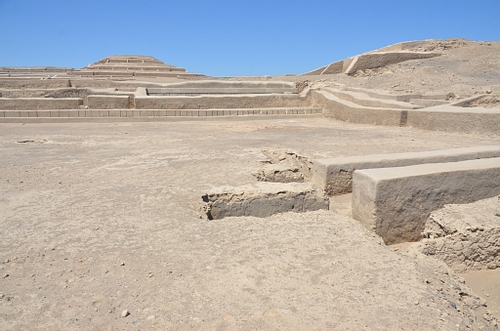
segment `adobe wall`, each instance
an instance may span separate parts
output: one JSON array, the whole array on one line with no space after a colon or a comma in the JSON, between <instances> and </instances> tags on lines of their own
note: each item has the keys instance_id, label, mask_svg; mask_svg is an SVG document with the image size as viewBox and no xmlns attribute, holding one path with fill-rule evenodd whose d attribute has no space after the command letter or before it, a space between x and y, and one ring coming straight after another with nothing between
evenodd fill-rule
<instances>
[{"instance_id":1,"label":"adobe wall","mask_svg":"<svg viewBox=\"0 0 500 331\"><path fill-rule=\"evenodd\" d=\"M376 154L370 155L317 159L313 161L312 177L312 181L316 187L323 189L330 195L337 195L352 192L352 174L356 170L379 168L400 167L428 163L454 162L468 160L485 158L500 157L500 146L479 146L475 147L408 153Z\"/></svg>"},{"instance_id":2,"label":"adobe wall","mask_svg":"<svg viewBox=\"0 0 500 331\"><path fill-rule=\"evenodd\" d=\"M197 96L185 97L187 96L163 96L165 97L150 96L144 97L138 95L135 99L136 109L205 109L236 108L271 107L308 107L309 103L307 99L296 95L282 95L276 94L274 95L237 95L239 96L227 95Z\"/></svg>"},{"instance_id":3,"label":"adobe wall","mask_svg":"<svg viewBox=\"0 0 500 331\"><path fill-rule=\"evenodd\" d=\"M127 109L131 108L131 96L107 95L88 95L85 100L85 104L88 108L93 109Z\"/></svg>"},{"instance_id":4,"label":"adobe wall","mask_svg":"<svg viewBox=\"0 0 500 331\"><path fill-rule=\"evenodd\" d=\"M405 167L361 170L356 170L353 174L353 185L352 206L353 218L359 221L368 228L374 231L383 238L386 244L392 244L410 241L416 241L421 240L426 221L431 212L447 204L459 204L468 203L500 194L500 158L483 159L445 163L423 164Z\"/></svg>"},{"instance_id":5,"label":"adobe wall","mask_svg":"<svg viewBox=\"0 0 500 331\"><path fill-rule=\"evenodd\" d=\"M394 126L405 125L401 122L404 115L400 109L377 108L365 107L343 100L329 93L322 91L312 90L310 91L312 104L323 108L323 112L324 116L338 120L355 123L379 125Z\"/></svg>"},{"instance_id":6,"label":"adobe wall","mask_svg":"<svg viewBox=\"0 0 500 331\"><path fill-rule=\"evenodd\" d=\"M500 134L500 112L497 110L478 107L472 108L467 108L451 106L439 106L427 109L412 110L408 111L407 120L407 126L414 128L437 131L455 132L464 133L493 134L497 135Z\"/></svg>"},{"instance_id":7,"label":"adobe wall","mask_svg":"<svg viewBox=\"0 0 500 331\"><path fill-rule=\"evenodd\" d=\"M42 109L46 110L59 109L76 109L80 108L83 104L83 99L77 98L0 98L0 110L21 110Z\"/></svg>"}]
</instances>

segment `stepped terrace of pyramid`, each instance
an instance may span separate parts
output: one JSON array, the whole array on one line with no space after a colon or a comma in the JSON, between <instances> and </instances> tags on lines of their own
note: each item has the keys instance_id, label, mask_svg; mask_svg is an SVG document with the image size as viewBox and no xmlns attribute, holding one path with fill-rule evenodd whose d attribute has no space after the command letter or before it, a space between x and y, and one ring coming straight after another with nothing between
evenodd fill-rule
<instances>
[{"instance_id":1,"label":"stepped terrace of pyramid","mask_svg":"<svg viewBox=\"0 0 500 331\"><path fill-rule=\"evenodd\" d=\"M175 77L179 76L183 77L198 76L200 75L187 72L184 68L179 68L165 63L150 56L130 55L116 55L114 56L109 56L82 69L72 71L71 74L78 76L99 76L122 77L136 76L137 77Z\"/></svg>"}]
</instances>

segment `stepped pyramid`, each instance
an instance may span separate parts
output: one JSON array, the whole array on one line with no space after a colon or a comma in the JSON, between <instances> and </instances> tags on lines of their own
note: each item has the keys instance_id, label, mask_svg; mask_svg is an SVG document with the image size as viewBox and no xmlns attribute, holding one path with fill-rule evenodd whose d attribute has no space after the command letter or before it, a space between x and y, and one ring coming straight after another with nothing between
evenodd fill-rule
<instances>
[{"instance_id":1,"label":"stepped pyramid","mask_svg":"<svg viewBox=\"0 0 500 331\"><path fill-rule=\"evenodd\" d=\"M156 77L199 76L204 76L198 74L188 73L185 69L169 65L151 56L131 55L115 55L107 57L85 67L80 70L75 70L72 75L79 76L104 76L111 77L115 76L128 77Z\"/></svg>"},{"instance_id":2,"label":"stepped pyramid","mask_svg":"<svg viewBox=\"0 0 500 331\"><path fill-rule=\"evenodd\" d=\"M64 76L68 72L72 71L72 68L68 68L48 66L46 67L37 66L35 67L0 67L0 78L4 77L25 78L44 78L60 76Z\"/></svg>"}]
</instances>

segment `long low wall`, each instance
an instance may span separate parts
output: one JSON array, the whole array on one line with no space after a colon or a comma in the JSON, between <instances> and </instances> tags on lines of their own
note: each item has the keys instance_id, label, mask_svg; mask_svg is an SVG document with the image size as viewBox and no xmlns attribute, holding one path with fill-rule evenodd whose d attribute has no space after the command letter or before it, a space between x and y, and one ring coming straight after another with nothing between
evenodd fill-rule
<instances>
[{"instance_id":1,"label":"long low wall","mask_svg":"<svg viewBox=\"0 0 500 331\"><path fill-rule=\"evenodd\" d=\"M158 97L154 96L140 97L135 97L135 104L137 109L199 109L222 108L244 108L267 107L308 107L309 103L307 99L296 95L251 95L225 96L214 95L212 96L186 96L182 97L172 96Z\"/></svg>"},{"instance_id":2,"label":"long low wall","mask_svg":"<svg viewBox=\"0 0 500 331\"><path fill-rule=\"evenodd\" d=\"M276 80L264 81L260 80L256 81L250 81L242 80L244 81L224 80L212 80L208 79L206 80L198 80L186 81L178 83L174 83L164 84L161 88L202 88L219 89L221 90L235 88L243 88L247 89L262 88L266 89L275 88L295 88L297 83L285 81L274 81Z\"/></svg>"},{"instance_id":3,"label":"long low wall","mask_svg":"<svg viewBox=\"0 0 500 331\"><path fill-rule=\"evenodd\" d=\"M406 124L406 118L407 110L384 108L378 108L366 107L347 101L343 100L328 92L319 90L312 90L310 92L313 105L316 106L322 107L324 116L338 120L355 123L379 125L394 126L401 126Z\"/></svg>"},{"instance_id":4,"label":"long low wall","mask_svg":"<svg viewBox=\"0 0 500 331\"><path fill-rule=\"evenodd\" d=\"M459 204L468 203L487 198L500 194L500 158L483 159L445 163L423 164L405 167L361 170L356 170L353 174L353 188L352 205L353 217L382 237L387 245L409 241L416 241L421 239L425 223L431 212L447 204Z\"/></svg>"},{"instance_id":5,"label":"long low wall","mask_svg":"<svg viewBox=\"0 0 500 331\"><path fill-rule=\"evenodd\" d=\"M233 88L228 87L220 88L176 88L171 87L167 88L147 88L148 95L187 95L218 94L283 94L287 93L292 94L298 94L298 89L294 87L282 88Z\"/></svg>"},{"instance_id":6,"label":"long low wall","mask_svg":"<svg viewBox=\"0 0 500 331\"><path fill-rule=\"evenodd\" d=\"M310 93L311 104L317 107L322 107L324 116L338 120L362 124L393 126L406 126L425 130L467 133L491 134L500 135L500 112L495 109L491 109L480 107L461 107L448 105L444 105L420 109L397 109L385 107L382 108L362 106L356 103L344 100L338 97L328 90L311 90ZM435 97L443 97L443 95L438 95ZM423 98L428 96L420 96Z\"/></svg>"},{"instance_id":7,"label":"long low wall","mask_svg":"<svg viewBox=\"0 0 500 331\"><path fill-rule=\"evenodd\" d=\"M414 128L436 131L456 132L465 133L494 134L500 135L500 111L493 109L478 107L475 108L469 107L448 106L438 106L426 109L408 111L407 120L407 126Z\"/></svg>"},{"instance_id":8,"label":"long low wall","mask_svg":"<svg viewBox=\"0 0 500 331\"><path fill-rule=\"evenodd\" d=\"M324 90L340 98L345 101L352 102L358 105L366 107L379 108L402 109L412 109L421 108L421 107L413 105L407 102L398 101L394 99L386 99L374 98L367 94L362 92L355 91L341 90L329 87L325 87Z\"/></svg>"},{"instance_id":9,"label":"long low wall","mask_svg":"<svg viewBox=\"0 0 500 331\"><path fill-rule=\"evenodd\" d=\"M114 95L90 95L86 97L85 104L89 109L127 109L131 108L131 100L133 103L133 96L129 96L123 95L124 96Z\"/></svg>"},{"instance_id":10,"label":"long low wall","mask_svg":"<svg viewBox=\"0 0 500 331\"><path fill-rule=\"evenodd\" d=\"M44 110L67 109L76 109L80 108L83 104L83 99L77 98L34 98L0 98L0 110L24 110L37 109Z\"/></svg>"},{"instance_id":11,"label":"long low wall","mask_svg":"<svg viewBox=\"0 0 500 331\"><path fill-rule=\"evenodd\" d=\"M120 118L124 119L135 118L150 118L175 117L193 118L229 116L258 116L262 115L266 116L273 115L321 115L321 109L312 107L289 107L287 108L250 108L228 109L178 109L174 110L148 109L141 110L135 109L95 109L51 110L0 110L0 123L25 121L30 119L34 121L51 122L51 119L65 119L70 118L83 120L93 118L102 118L107 119Z\"/></svg>"},{"instance_id":12,"label":"long low wall","mask_svg":"<svg viewBox=\"0 0 500 331\"><path fill-rule=\"evenodd\" d=\"M328 195L336 195L348 193L352 191L352 175L355 170L409 166L418 164L431 163L454 162L467 160L487 158L500 157L500 146L481 146L475 147L408 153L376 154L371 155L317 159L313 161L312 180L315 186L320 188L326 191Z\"/></svg>"}]
</instances>

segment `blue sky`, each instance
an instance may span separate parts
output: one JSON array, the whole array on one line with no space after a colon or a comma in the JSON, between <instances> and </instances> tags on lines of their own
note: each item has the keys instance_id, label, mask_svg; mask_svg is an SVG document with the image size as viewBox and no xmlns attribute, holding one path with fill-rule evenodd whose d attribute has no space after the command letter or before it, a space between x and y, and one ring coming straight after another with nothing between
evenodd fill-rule
<instances>
[{"instance_id":1,"label":"blue sky","mask_svg":"<svg viewBox=\"0 0 500 331\"><path fill-rule=\"evenodd\" d=\"M0 0L0 66L58 66L80 68L110 55L125 54L150 55L169 64L185 68L191 72L215 76L277 75L306 72L334 61L399 42L409 40L459 38L493 41L500 39L500 0L372 0L344 1L220 0L145 0L141 1L107 0Z\"/></svg>"}]
</instances>

